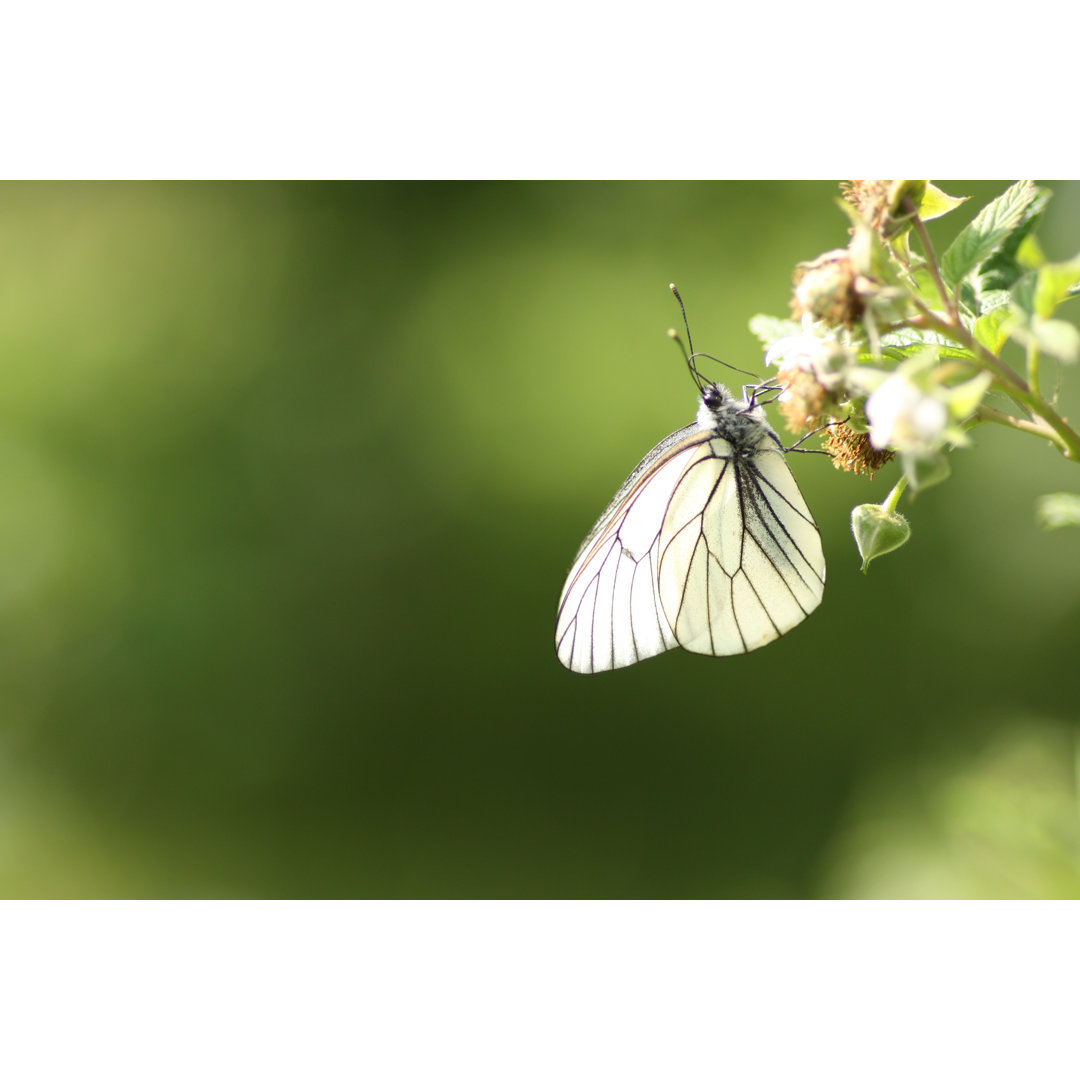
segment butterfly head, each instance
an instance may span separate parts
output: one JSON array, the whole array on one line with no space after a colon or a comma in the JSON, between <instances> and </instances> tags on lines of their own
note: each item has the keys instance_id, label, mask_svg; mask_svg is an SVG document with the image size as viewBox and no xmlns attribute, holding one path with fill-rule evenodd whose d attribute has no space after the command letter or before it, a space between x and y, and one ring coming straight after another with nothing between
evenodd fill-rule
<instances>
[{"instance_id":1,"label":"butterfly head","mask_svg":"<svg viewBox=\"0 0 1080 1080\"><path fill-rule=\"evenodd\" d=\"M714 428L724 423L726 419L741 411L733 394L728 388L718 383L707 383L702 387L696 421L703 427Z\"/></svg>"},{"instance_id":2,"label":"butterfly head","mask_svg":"<svg viewBox=\"0 0 1080 1080\"><path fill-rule=\"evenodd\" d=\"M698 426L713 431L730 442L737 449L750 451L757 446L763 431L769 431L762 409L752 396L737 399L728 388L717 382L703 386L696 418Z\"/></svg>"}]
</instances>

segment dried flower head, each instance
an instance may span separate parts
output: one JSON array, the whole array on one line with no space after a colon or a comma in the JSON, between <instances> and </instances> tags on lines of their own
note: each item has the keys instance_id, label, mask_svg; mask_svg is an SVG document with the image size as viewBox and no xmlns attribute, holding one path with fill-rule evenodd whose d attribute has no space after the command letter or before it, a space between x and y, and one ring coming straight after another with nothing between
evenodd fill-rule
<instances>
[{"instance_id":1,"label":"dried flower head","mask_svg":"<svg viewBox=\"0 0 1080 1080\"><path fill-rule=\"evenodd\" d=\"M835 468L861 475L872 475L895 457L893 451L876 449L870 442L867 433L853 431L848 424L838 424L831 427L822 445L824 450L831 456Z\"/></svg>"},{"instance_id":2,"label":"dried flower head","mask_svg":"<svg viewBox=\"0 0 1080 1080\"><path fill-rule=\"evenodd\" d=\"M887 239L895 236L911 224L912 212L904 208L904 199L909 197L915 206L919 204L927 181L901 180L857 180L840 183L840 187L845 201L854 206L866 223L883 238Z\"/></svg>"},{"instance_id":3,"label":"dried flower head","mask_svg":"<svg viewBox=\"0 0 1080 1080\"><path fill-rule=\"evenodd\" d=\"M784 388L776 403L790 431L797 433L819 425L824 417L834 413L844 389L844 372L855 359L851 351L834 337L820 337L806 328L803 333L776 340L767 351L764 360L766 366L776 365L778 370L774 380Z\"/></svg>"},{"instance_id":4,"label":"dried flower head","mask_svg":"<svg viewBox=\"0 0 1080 1080\"><path fill-rule=\"evenodd\" d=\"M782 416L789 431L797 433L809 430L818 425L829 398L828 392L813 373L795 368L790 368L777 373L776 382L786 388L777 401L777 407Z\"/></svg>"},{"instance_id":5,"label":"dried flower head","mask_svg":"<svg viewBox=\"0 0 1080 1080\"><path fill-rule=\"evenodd\" d=\"M796 319L808 315L832 326L851 326L859 319L865 304L855 288L855 272L848 249L835 249L812 260L797 264L794 277L795 287L790 307Z\"/></svg>"}]
</instances>

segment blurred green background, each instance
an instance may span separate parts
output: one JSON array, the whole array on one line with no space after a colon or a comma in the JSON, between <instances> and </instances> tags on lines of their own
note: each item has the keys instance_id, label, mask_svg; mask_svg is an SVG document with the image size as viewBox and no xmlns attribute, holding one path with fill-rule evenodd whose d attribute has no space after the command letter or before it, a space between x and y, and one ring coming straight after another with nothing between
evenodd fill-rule
<instances>
[{"instance_id":1,"label":"blurred green background","mask_svg":"<svg viewBox=\"0 0 1080 1080\"><path fill-rule=\"evenodd\" d=\"M748 657L712 660L677 651L617 673L584 678L562 670L552 649L556 599L577 546L622 479L655 442L693 417L696 392L665 330L679 319L667 282L680 284L697 347L759 371L762 352L746 326L753 313L786 314L793 264L847 242L834 183L350 184L0 184L0 894L9 897L1080 897L1080 829L1076 802L1080 532L1038 532L1032 517L1037 494L1080 489L1080 471L1037 440L1002 429L977 429L974 449L953 454L953 479L906 504L914 539L863 576L847 524L851 506L886 496L896 465L871 481L836 472L825 457L800 457L792 465L821 527L830 572L823 607L791 635ZM1049 182L1055 193L1039 238L1052 259L1080 250L1080 185ZM939 182L972 201L933 230L940 248L1004 183ZM1076 372L1066 372L1063 412L1077 399Z\"/></svg>"}]
</instances>

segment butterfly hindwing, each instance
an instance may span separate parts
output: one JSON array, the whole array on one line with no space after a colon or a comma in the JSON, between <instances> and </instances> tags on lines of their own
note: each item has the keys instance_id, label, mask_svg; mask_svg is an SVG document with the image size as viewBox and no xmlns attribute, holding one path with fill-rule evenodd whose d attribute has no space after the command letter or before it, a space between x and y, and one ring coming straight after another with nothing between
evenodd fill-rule
<instances>
[{"instance_id":1,"label":"butterfly hindwing","mask_svg":"<svg viewBox=\"0 0 1080 1080\"><path fill-rule=\"evenodd\" d=\"M750 651L774 640L802 621L820 602L823 592L824 562L819 533L783 456L770 431L763 428L761 440L750 455L736 455L729 441L715 436L700 448L675 489L660 535L660 594L664 612L680 646L689 651L718 656Z\"/></svg>"}]
</instances>

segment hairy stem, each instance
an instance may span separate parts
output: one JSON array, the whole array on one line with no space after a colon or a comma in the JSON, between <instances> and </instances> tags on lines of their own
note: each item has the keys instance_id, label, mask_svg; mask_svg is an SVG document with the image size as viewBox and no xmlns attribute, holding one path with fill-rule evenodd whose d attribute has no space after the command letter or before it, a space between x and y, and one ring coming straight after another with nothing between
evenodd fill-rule
<instances>
[{"instance_id":1,"label":"hairy stem","mask_svg":"<svg viewBox=\"0 0 1080 1080\"><path fill-rule=\"evenodd\" d=\"M972 418L972 423L987 421L992 422L1031 434L1042 439L1052 441L1066 456L1069 449L1068 445L1046 421L1041 418L1031 421L1022 419L983 404L978 407Z\"/></svg>"},{"instance_id":2,"label":"hairy stem","mask_svg":"<svg viewBox=\"0 0 1080 1080\"><path fill-rule=\"evenodd\" d=\"M901 475L897 482L881 505L884 510L889 513L894 513L901 497L908 484L908 480L906 475Z\"/></svg>"}]
</instances>

